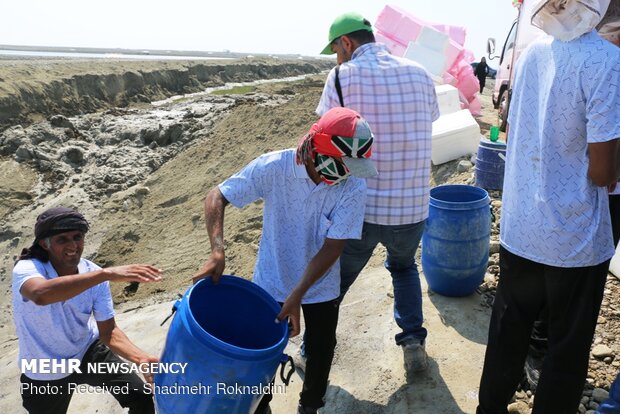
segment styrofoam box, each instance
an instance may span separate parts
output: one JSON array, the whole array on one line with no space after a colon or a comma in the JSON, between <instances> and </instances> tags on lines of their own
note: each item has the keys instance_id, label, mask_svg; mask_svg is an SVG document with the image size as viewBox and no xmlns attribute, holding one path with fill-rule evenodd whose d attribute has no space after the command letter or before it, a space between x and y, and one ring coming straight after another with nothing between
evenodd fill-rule
<instances>
[{"instance_id":1,"label":"styrofoam box","mask_svg":"<svg viewBox=\"0 0 620 414\"><path fill-rule=\"evenodd\" d=\"M385 44L388 49L392 55L401 57L404 56L406 50L406 46L402 44L397 41L392 39L386 34L378 30L375 34L375 38L377 42Z\"/></svg>"},{"instance_id":2,"label":"styrofoam box","mask_svg":"<svg viewBox=\"0 0 620 414\"><path fill-rule=\"evenodd\" d=\"M458 90L453 86L445 84L443 85L439 85L435 87L439 109L441 115L445 115L456 112L460 110L460 103Z\"/></svg>"},{"instance_id":3,"label":"styrofoam box","mask_svg":"<svg viewBox=\"0 0 620 414\"><path fill-rule=\"evenodd\" d=\"M375 28L388 34L390 38L394 39L403 44L408 44L408 42L416 40L420 32L422 27L426 25L425 22L417 18L400 8L395 6L386 5L377 18L374 24Z\"/></svg>"},{"instance_id":4,"label":"styrofoam box","mask_svg":"<svg viewBox=\"0 0 620 414\"><path fill-rule=\"evenodd\" d=\"M431 160L434 165L442 164L468 154L476 153L480 139L480 129L476 121L468 110L460 110L460 111L446 115L441 116L437 121L433 122L432 133L432 143Z\"/></svg>"},{"instance_id":5,"label":"styrofoam box","mask_svg":"<svg viewBox=\"0 0 620 414\"><path fill-rule=\"evenodd\" d=\"M459 75L458 80L457 87L463 94L468 100L472 98L475 94L479 92L479 79L472 74L468 74L464 76Z\"/></svg>"},{"instance_id":6,"label":"styrofoam box","mask_svg":"<svg viewBox=\"0 0 620 414\"><path fill-rule=\"evenodd\" d=\"M463 52L463 48L454 41L450 40L445 50L446 58L446 64L449 69L462 57Z\"/></svg>"},{"instance_id":7,"label":"styrofoam box","mask_svg":"<svg viewBox=\"0 0 620 414\"><path fill-rule=\"evenodd\" d=\"M448 35L428 26L424 26L421 31L415 42L428 48L434 50L443 54L449 42L449 37Z\"/></svg>"},{"instance_id":8,"label":"styrofoam box","mask_svg":"<svg viewBox=\"0 0 620 414\"><path fill-rule=\"evenodd\" d=\"M405 53L404 57L412 60L423 66L429 73L438 77L441 77L446 68L446 58L444 54L425 47L416 43L410 42Z\"/></svg>"}]
</instances>

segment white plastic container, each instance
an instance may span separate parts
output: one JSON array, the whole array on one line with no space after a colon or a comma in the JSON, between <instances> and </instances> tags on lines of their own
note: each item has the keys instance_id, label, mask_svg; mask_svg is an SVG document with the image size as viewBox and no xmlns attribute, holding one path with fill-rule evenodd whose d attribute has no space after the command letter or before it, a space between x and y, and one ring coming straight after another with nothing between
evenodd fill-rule
<instances>
[{"instance_id":1,"label":"white plastic container","mask_svg":"<svg viewBox=\"0 0 620 414\"><path fill-rule=\"evenodd\" d=\"M446 57L443 53L426 47L416 43L410 42L405 52L404 57L412 60L423 66L432 76L440 78L446 69Z\"/></svg>"},{"instance_id":2,"label":"white plastic container","mask_svg":"<svg viewBox=\"0 0 620 414\"><path fill-rule=\"evenodd\" d=\"M441 116L457 112L461 109L458 89L451 85L444 84L446 85L441 85L435 86L435 87L440 114Z\"/></svg>"},{"instance_id":3,"label":"white plastic container","mask_svg":"<svg viewBox=\"0 0 620 414\"><path fill-rule=\"evenodd\" d=\"M479 125L468 110L460 110L460 111L441 116L438 120L433 123L432 134L432 143L431 160L434 165L441 164L455 159L465 155L475 153L477 149L481 137Z\"/></svg>"},{"instance_id":4,"label":"white plastic container","mask_svg":"<svg viewBox=\"0 0 620 414\"><path fill-rule=\"evenodd\" d=\"M416 43L424 46L432 50L434 50L443 54L449 42L449 37L448 35L428 26L424 26L420 32L416 40Z\"/></svg>"}]
</instances>

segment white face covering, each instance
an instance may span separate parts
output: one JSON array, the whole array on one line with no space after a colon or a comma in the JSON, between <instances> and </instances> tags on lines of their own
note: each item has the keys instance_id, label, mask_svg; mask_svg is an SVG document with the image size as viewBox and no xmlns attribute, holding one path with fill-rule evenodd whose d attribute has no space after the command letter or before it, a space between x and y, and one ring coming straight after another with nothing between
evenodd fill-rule
<instances>
[{"instance_id":1,"label":"white face covering","mask_svg":"<svg viewBox=\"0 0 620 414\"><path fill-rule=\"evenodd\" d=\"M542 0L534 9L531 22L534 26L538 27L548 34L561 41L568 41L573 40L584 34L593 30L601 21L609 5L610 0Z\"/></svg>"}]
</instances>

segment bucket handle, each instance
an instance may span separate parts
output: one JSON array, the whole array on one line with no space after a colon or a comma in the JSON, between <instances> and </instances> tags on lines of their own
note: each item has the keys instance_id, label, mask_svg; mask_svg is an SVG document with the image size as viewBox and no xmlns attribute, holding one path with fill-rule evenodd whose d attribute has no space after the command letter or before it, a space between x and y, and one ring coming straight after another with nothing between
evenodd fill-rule
<instances>
[{"instance_id":1,"label":"bucket handle","mask_svg":"<svg viewBox=\"0 0 620 414\"><path fill-rule=\"evenodd\" d=\"M280 378L285 385L288 386L290 382L292 376L295 371L295 365L292 357L286 354L283 354L280 361ZM285 376L284 371L288 362L291 366L287 374Z\"/></svg>"},{"instance_id":2,"label":"bucket handle","mask_svg":"<svg viewBox=\"0 0 620 414\"><path fill-rule=\"evenodd\" d=\"M160 325L161 326L163 326L176 312L182 301L180 298L179 300L175 301L175 302L172 307L171 313L164 319Z\"/></svg>"}]
</instances>

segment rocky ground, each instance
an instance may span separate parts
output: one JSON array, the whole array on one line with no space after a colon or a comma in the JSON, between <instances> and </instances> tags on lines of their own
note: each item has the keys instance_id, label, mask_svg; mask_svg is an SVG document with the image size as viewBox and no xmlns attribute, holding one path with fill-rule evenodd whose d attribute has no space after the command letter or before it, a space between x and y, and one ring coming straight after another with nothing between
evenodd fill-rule
<instances>
[{"instance_id":1,"label":"rocky ground","mask_svg":"<svg viewBox=\"0 0 620 414\"><path fill-rule=\"evenodd\" d=\"M41 61L26 63L0 60L0 188L0 308L0 348L9 353L15 351L16 341L12 324L10 288L12 263L21 248L31 243L34 219L43 209L60 204L77 207L86 214L93 228L87 239L86 257L104 266L137 262L151 263L165 270L165 280L159 284L113 286L114 300L120 310L138 309L177 298L188 286L190 276L207 256L208 247L201 202L208 190L262 152L291 147L316 119L314 112L323 84L324 74L286 82L256 85L221 92L179 97L155 104L151 101L220 84L225 80L240 81L291 76L326 69L331 63L298 63L289 67L278 62L253 62L205 64L148 62L119 65ZM616 336L620 333L619 282L610 275L596 333L588 378L580 412L585 413L601 402L620 366ZM225 230L228 273L250 277L261 231L261 206L259 202L242 210L228 209ZM499 218L501 214L501 192L491 191L495 216L488 272L479 292L475 294L487 316L497 282ZM473 184L473 168L470 155L432 168L432 186L447 183ZM482 97L484 115L478 119L483 135L497 120L487 89ZM529 413L533 396L526 385L517 393L511 412ZM477 381L455 368L446 368L446 382ZM387 396L376 395L371 412L388 412L380 408ZM375 268L382 266L382 249L377 250L369 266ZM481 326L474 337L485 338L486 326ZM448 412L463 412L456 402ZM183 80L173 87L176 75ZM83 99L84 89L91 98ZM0 401L6 393L0 389ZM42 99L46 104L34 104Z\"/></svg>"}]
</instances>

